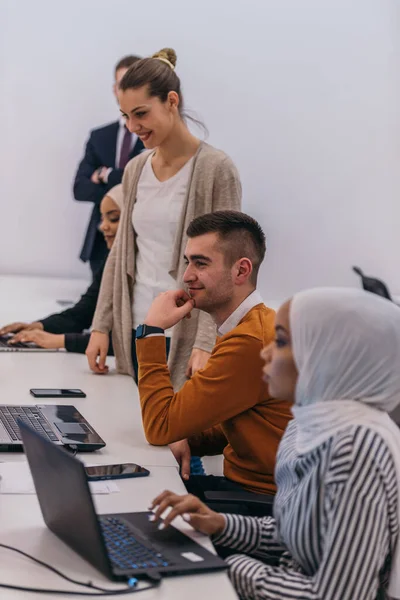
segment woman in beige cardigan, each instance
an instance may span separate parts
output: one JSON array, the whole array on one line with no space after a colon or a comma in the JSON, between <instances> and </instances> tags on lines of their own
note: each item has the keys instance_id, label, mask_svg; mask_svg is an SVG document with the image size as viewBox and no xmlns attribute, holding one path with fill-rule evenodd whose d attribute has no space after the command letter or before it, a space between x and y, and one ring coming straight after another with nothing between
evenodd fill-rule
<instances>
[{"instance_id":1,"label":"woman in beige cardigan","mask_svg":"<svg viewBox=\"0 0 400 600\"><path fill-rule=\"evenodd\" d=\"M186 126L183 115L183 102L179 79L175 72L176 54L172 49L164 49L153 57L137 61L128 71L121 82L118 94L120 108L130 132L135 133L149 150L144 152L128 163L123 177L124 207L117 238L106 264L93 325L93 333L86 353L91 369L97 373L107 373L106 361L110 330L119 372L136 376L135 328L142 323L151 301L158 293L181 285L185 269L184 252L187 240L186 229L193 218L205 213L223 209L239 210L241 203L241 187L237 170L228 156L192 135ZM185 380L205 365L215 342L215 327L209 315L193 310L191 319L181 323L174 328L170 343L169 362L174 389L179 389Z\"/></svg>"}]
</instances>

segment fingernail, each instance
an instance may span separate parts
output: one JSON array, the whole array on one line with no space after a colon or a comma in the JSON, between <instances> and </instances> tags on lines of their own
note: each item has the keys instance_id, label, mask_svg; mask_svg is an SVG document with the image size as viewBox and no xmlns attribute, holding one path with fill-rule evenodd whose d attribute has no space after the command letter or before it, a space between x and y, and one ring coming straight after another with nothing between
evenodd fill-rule
<instances>
[{"instance_id":1,"label":"fingernail","mask_svg":"<svg viewBox=\"0 0 400 600\"><path fill-rule=\"evenodd\" d=\"M182 516L183 520L187 521L185 522L190 522L191 518L189 514L188 513L184 513Z\"/></svg>"},{"instance_id":2,"label":"fingernail","mask_svg":"<svg viewBox=\"0 0 400 600\"><path fill-rule=\"evenodd\" d=\"M149 521L153 522L157 519L156 518L154 514L150 515L149 514L148 520L149 518Z\"/></svg>"},{"instance_id":3,"label":"fingernail","mask_svg":"<svg viewBox=\"0 0 400 600\"><path fill-rule=\"evenodd\" d=\"M165 528L165 524L164 523L160 523L158 527L158 530L163 530Z\"/></svg>"}]
</instances>

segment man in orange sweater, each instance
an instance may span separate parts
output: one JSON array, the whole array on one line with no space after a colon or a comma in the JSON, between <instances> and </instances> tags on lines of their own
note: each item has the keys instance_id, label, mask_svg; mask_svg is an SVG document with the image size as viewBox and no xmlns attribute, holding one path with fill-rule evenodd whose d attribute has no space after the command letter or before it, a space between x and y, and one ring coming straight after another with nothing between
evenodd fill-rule
<instances>
[{"instance_id":1,"label":"man in orange sweater","mask_svg":"<svg viewBox=\"0 0 400 600\"><path fill-rule=\"evenodd\" d=\"M274 311L266 307L256 289L258 271L265 254L265 235L257 222L244 213L233 211L221 211L204 215L192 221L187 231L188 241L185 252L187 267L184 276L187 292L183 290L165 292L155 299L149 310L144 324L138 327L136 340L139 369L139 391L145 435L150 443L156 445L169 445L181 467L181 473L188 491L204 498L203 491L245 490L267 494L275 493L274 470L277 447L291 415L289 404L271 398L262 379L261 349L274 339ZM174 393L166 360L164 330L173 326L183 318L188 318L194 306L210 314L216 324L218 336L216 344L205 368L195 373L178 392ZM189 477L190 456L216 455L224 452L224 477L202 476Z\"/></svg>"}]
</instances>

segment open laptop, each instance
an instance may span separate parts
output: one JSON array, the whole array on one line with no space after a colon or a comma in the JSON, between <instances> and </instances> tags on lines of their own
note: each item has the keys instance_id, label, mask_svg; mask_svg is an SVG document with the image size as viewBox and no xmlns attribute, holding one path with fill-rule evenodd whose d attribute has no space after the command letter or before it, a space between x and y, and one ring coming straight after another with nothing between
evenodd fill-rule
<instances>
[{"instance_id":1,"label":"open laptop","mask_svg":"<svg viewBox=\"0 0 400 600\"><path fill-rule=\"evenodd\" d=\"M20 430L17 422L18 418L24 423L30 426L49 441L56 445L64 446L73 451L93 451L103 448L106 444L93 428L73 405L24 405L20 406L8 405L0 405L0 452L24 451Z\"/></svg>"},{"instance_id":2,"label":"open laptop","mask_svg":"<svg viewBox=\"0 0 400 600\"><path fill-rule=\"evenodd\" d=\"M57 348L47 349L39 347L39 346L32 342L19 342L15 344L9 344L9 342L12 338L14 334L6 334L0 336L0 352L56 352L60 349Z\"/></svg>"},{"instance_id":3,"label":"open laptop","mask_svg":"<svg viewBox=\"0 0 400 600\"><path fill-rule=\"evenodd\" d=\"M143 512L96 515L83 464L68 453L46 440L24 423L19 422L25 450L43 517L48 528L66 544L111 580L128 580L132 577L148 577L152 579L165 575L174 575L218 570L227 568L226 563L172 526L160 531L155 523L149 521L150 512ZM135 485L140 489L140 481L136 480Z\"/></svg>"}]
</instances>

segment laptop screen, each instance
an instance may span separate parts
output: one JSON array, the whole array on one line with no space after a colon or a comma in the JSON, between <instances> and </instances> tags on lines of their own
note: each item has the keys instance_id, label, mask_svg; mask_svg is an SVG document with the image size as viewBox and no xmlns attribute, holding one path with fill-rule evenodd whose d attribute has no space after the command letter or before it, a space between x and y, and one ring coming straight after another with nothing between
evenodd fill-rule
<instances>
[{"instance_id":1,"label":"laptop screen","mask_svg":"<svg viewBox=\"0 0 400 600\"><path fill-rule=\"evenodd\" d=\"M89 488L83 464L67 453L67 451L46 440L32 429L19 420L18 424L20 428L24 448L32 475L43 518L47 526L53 533L105 575L110 577L112 572L104 544Z\"/></svg>"}]
</instances>

